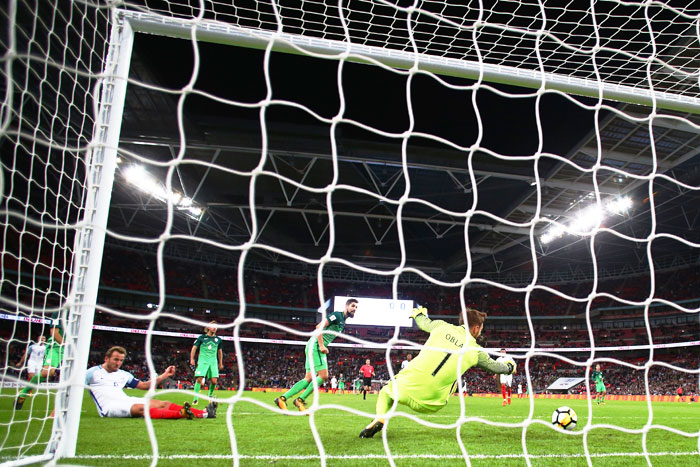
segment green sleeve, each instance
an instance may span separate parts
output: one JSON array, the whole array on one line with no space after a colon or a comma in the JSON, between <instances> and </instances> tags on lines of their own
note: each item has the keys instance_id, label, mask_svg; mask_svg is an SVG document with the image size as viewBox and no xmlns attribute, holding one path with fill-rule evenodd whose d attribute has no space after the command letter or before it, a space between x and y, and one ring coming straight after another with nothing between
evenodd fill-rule
<instances>
[{"instance_id":1,"label":"green sleeve","mask_svg":"<svg viewBox=\"0 0 700 467\"><path fill-rule=\"evenodd\" d=\"M479 351L479 358L477 364L478 367L483 369L492 373L505 374L510 374L511 371L507 364L498 362L490 357L487 352L483 351Z\"/></svg>"},{"instance_id":2,"label":"green sleeve","mask_svg":"<svg viewBox=\"0 0 700 467\"><path fill-rule=\"evenodd\" d=\"M438 327L446 323L441 320L432 320L423 314L418 314L414 319L419 328L424 331L429 333Z\"/></svg>"},{"instance_id":3,"label":"green sleeve","mask_svg":"<svg viewBox=\"0 0 700 467\"><path fill-rule=\"evenodd\" d=\"M199 347L201 346L202 336L200 336L202 335L198 336L193 344L193 346Z\"/></svg>"}]
</instances>

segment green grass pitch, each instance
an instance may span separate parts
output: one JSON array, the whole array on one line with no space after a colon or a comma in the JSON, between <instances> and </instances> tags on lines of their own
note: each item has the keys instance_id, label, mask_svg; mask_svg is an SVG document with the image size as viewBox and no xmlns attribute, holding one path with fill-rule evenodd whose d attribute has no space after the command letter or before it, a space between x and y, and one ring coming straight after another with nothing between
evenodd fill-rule
<instances>
[{"instance_id":1,"label":"green grass pitch","mask_svg":"<svg viewBox=\"0 0 700 467\"><path fill-rule=\"evenodd\" d=\"M513 399L512 406L502 407L500 398L464 398L466 421L458 431L455 425L460 417L460 401L455 396L444 409L433 415L421 415L407 411L432 425L426 426L402 416L393 418L387 425L387 446L397 466L426 466L465 465L458 440L459 435L473 466L526 466L523 438L533 466L587 466L583 429L589 421L596 425L614 425L626 429L639 430L649 423L647 403L614 401L604 406L594 406L590 414L585 400L534 399L533 418L547 424L533 423L525 431L521 425L530 413L530 399ZM286 415L275 412L272 402L280 393L247 393L233 406L222 402L215 420L157 420L153 422L158 444L159 464L168 466L231 465L233 461L230 435L226 422L230 420L241 466L274 466L321 465L321 455L312 430L315 425L328 466L389 466L381 433L370 439L359 439L358 434L370 420L377 396L341 395L320 394L320 402L326 406L308 417L295 410ZM90 398L85 395L76 459L65 460L65 464L112 466L147 466L151 463L152 449L143 419L100 419ZM652 426L646 437L646 448L653 466L700 465L697 436L700 432L700 404L672 403L654 403ZM39 396L27 401L24 409L13 416L13 393L4 390L0 407L2 447L0 461L16 458L20 444L24 456L41 453L53 422L39 418L47 413L46 396ZM644 435L601 426L588 431L586 441L592 466L648 466L643 453ZM578 427L570 434L554 431L549 425L552 411L563 404L572 407L578 413ZM192 398L182 393L168 392L157 397L181 403ZM696 435L688 437L655 427L661 425ZM217 392L222 401L235 396L233 392ZM492 426L489 422L507 423L511 426ZM30 409L37 419L27 422ZM356 415L345 409L364 412L365 416Z\"/></svg>"}]
</instances>

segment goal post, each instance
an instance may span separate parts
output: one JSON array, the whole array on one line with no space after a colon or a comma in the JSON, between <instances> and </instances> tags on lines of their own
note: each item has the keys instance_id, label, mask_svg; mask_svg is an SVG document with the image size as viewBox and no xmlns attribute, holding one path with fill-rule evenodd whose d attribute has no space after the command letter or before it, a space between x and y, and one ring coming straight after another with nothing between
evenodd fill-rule
<instances>
[{"instance_id":1,"label":"goal post","mask_svg":"<svg viewBox=\"0 0 700 467\"><path fill-rule=\"evenodd\" d=\"M104 71L98 88L100 97L96 104L97 112L90 149L86 156L87 164L87 183L84 197L83 216L75 236L72 281L67 305L69 309L64 344L64 365L60 376L61 388L57 393L55 410L56 414L52 437L53 442L49 443L48 450L55 449L58 458L75 456L86 373L99 284L110 202L117 163L119 141L133 42L133 33L128 22L122 21L114 15Z\"/></svg>"}]
</instances>

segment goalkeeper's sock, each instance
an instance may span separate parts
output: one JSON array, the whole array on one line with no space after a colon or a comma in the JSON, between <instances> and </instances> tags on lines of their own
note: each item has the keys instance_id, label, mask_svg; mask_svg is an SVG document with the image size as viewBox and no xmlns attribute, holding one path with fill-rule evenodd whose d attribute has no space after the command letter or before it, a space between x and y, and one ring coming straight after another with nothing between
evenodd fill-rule
<instances>
[{"instance_id":1,"label":"goalkeeper's sock","mask_svg":"<svg viewBox=\"0 0 700 467\"><path fill-rule=\"evenodd\" d=\"M288 400L290 399L299 392L305 389L311 384L310 382L305 380L306 379L301 379L303 380L298 381L292 388L285 393L283 395L284 398Z\"/></svg>"},{"instance_id":2,"label":"goalkeeper's sock","mask_svg":"<svg viewBox=\"0 0 700 467\"><path fill-rule=\"evenodd\" d=\"M390 410L393 404L393 400L386 385L379 393L376 405L376 414L377 418L380 418Z\"/></svg>"},{"instance_id":3,"label":"goalkeeper's sock","mask_svg":"<svg viewBox=\"0 0 700 467\"><path fill-rule=\"evenodd\" d=\"M41 382L41 376L40 372L36 373L35 373L31 380L30 379L29 383L37 385ZM24 397L31 392L33 388L29 386L25 386L20 392L19 395L20 397Z\"/></svg>"},{"instance_id":4,"label":"goalkeeper's sock","mask_svg":"<svg viewBox=\"0 0 700 467\"><path fill-rule=\"evenodd\" d=\"M183 418L180 410L173 410L165 409L151 408L149 411L150 417L153 419L178 419Z\"/></svg>"},{"instance_id":5,"label":"goalkeeper's sock","mask_svg":"<svg viewBox=\"0 0 700 467\"><path fill-rule=\"evenodd\" d=\"M301 399L305 401L310 393L313 392L314 388L313 384L310 383L300 397L301 397ZM319 375L316 379L317 384L319 388L323 385L324 381Z\"/></svg>"},{"instance_id":6,"label":"goalkeeper's sock","mask_svg":"<svg viewBox=\"0 0 700 467\"><path fill-rule=\"evenodd\" d=\"M198 394L201 388L201 384L198 382L196 382L194 386L194 391L195 395L194 397L194 401L197 401L198 399Z\"/></svg>"},{"instance_id":7,"label":"goalkeeper's sock","mask_svg":"<svg viewBox=\"0 0 700 467\"><path fill-rule=\"evenodd\" d=\"M208 392L208 396L211 397L216 389L217 389L217 386L213 384L210 384Z\"/></svg>"}]
</instances>

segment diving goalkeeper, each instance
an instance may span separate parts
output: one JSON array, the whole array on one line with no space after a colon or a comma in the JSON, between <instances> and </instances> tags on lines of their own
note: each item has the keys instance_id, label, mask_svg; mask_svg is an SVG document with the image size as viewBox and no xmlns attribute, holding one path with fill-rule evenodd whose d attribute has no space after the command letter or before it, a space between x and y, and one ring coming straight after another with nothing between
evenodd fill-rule
<instances>
[{"instance_id":1,"label":"diving goalkeeper","mask_svg":"<svg viewBox=\"0 0 700 467\"><path fill-rule=\"evenodd\" d=\"M432 320L428 318L426 308L420 307L413 310L412 317L420 329L430 334L418 356L390 382L380 391L376 407L376 418L360 432L359 438L370 438L382 430L385 422L384 415L391 409L395 396L398 403L405 405L418 412L431 413L438 411L446 405L450 396L457 388L457 379L474 365L493 373L512 374L517 370L514 361L510 359L501 363L494 360L476 342L482 331L486 313L470 308L466 310L467 325L464 324L464 314L460 313L459 326L453 325L441 320ZM467 349L464 353L459 353L463 347Z\"/></svg>"}]
</instances>

